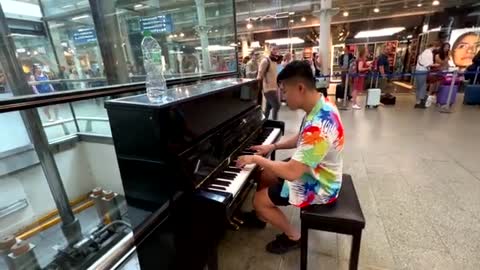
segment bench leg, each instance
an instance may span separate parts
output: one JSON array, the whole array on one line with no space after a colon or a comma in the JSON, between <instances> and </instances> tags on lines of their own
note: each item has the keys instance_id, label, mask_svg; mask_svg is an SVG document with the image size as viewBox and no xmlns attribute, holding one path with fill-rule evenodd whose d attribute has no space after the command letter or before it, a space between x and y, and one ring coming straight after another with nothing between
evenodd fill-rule
<instances>
[{"instance_id":1,"label":"bench leg","mask_svg":"<svg viewBox=\"0 0 480 270\"><path fill-rule=\"evenodd\" d=\"M352 241L351 251L350 258L349 269L352 270L357 270L359 257L361 240L361 236L362 232L360 230L360 232L353 234Z\"/></svg>"},{"instance_id":2,"label":"bench leg","mask_svg":"<svg viewBox=\"0 0 480 270\"><path fill-rule=\"evenodd\" d=\"M307 270L307 265L308 245L308 227L302 224L301 227L301 263L300 269L303 270Z\"/></svg>"}]
</instances>

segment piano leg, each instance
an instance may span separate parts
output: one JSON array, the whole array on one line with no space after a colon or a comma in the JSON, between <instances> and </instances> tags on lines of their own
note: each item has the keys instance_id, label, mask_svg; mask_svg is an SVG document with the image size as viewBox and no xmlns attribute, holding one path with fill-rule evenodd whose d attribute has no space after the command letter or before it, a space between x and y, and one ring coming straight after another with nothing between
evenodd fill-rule
<instances>
[{"instance_id":1,"label":"piano leg","mask_svg":"<svg viewBox=\"0 0 480 270\"><path fill-rule=\"evenodd\" d=\"M207 269L210 270L218 270L218 249L216 244L212 249L208 259L207 265Z\"/></svg>"}]
</instances>

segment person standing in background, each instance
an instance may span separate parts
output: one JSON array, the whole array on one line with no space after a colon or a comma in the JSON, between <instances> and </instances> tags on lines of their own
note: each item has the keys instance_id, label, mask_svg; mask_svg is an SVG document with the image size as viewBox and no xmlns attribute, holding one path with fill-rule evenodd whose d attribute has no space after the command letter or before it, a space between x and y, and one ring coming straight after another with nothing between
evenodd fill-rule
<instances>
[{"instance_id":1,"label":"person standing in background","mask_svg":"<svg viewBox=\"0 0 480 270\"><path fill-rule=\"evenodd\" d=\"M389 77L391 73L391 69L388 55L391 53L391 48L389 45L385 45L382 52L378 57L376 66L380 76L379 81L379 85L378 85L381 90L387 93L390 93L389 84L390 77L389 79Z\"/></svg>"},{"instance_id":2,"label":"person standing in background","mask_svg":"<svg viewBox=\"0 0 480 270\"><path fill-rule=\"evenodd\" d=\"M319 53L313 53L312 64L313 62L314 72L314 76L316 77L320 77L322 74L322 63L321 58Z\"/></svg>"},{"instance_id":3,"label":"person standing in background","mask_svg":"<svg viewBox=\"0 0 480 270\"><path fill-rule=\"evenodd\" d=\"M343 54L341 55L340 56L338 60L338 64L341 70L341 83L344 89L345 89L346 83L346 75L348 72L349 67L351 62L354 58L354 56L349 47L348 46L343 49Z\"/></svg>"},{"instance_id":4,"label":"person standing in background","mask_svg":"<svg viewBox=\"0 0 480 270\"><path fill-rule=\"evenodd\" d=\"M478 84L476 83L480 82L480 75L478 75L480 68L480 50L473 59L472 64L473 65L468 66L466 70L467 74L465 74L465 79L469 81L470 84Z\"/></svg>"},{"instance_id":5,"label":"person standing in background","mask_svg":"<svg viewBox=\"0 0 480 270\"><path fill-rule=\"evenodd\" d=\"M228 68L224 59L222 56L217 56L217 66L216 71L219 72L227 72L228 70Z\"/></svg>"},{"instance_id":6,"label":"person standing in background","mask_svg":"<svg viewBox=\"0 0 480 270\"><path fill-rule=\"evenodd\" d=\"M258 57L258 53L252 51L250 54L250 59L247 63L245 68L246 74L246 78L256 78L258 73L258 65L257 61Z\"/></svg>"},{"instance_id":7,"label":"person standing in background","mask_svg":"<svg viewBox=\"0 0 480 270\"><path fill-rule=\"evenodd\" d=\"M32 68L32 75L30 80L32 83L32 88L35 94L42 94L53 93L55 90L52 85L48 82L49 80L48 76L40 69L40 67L34 65ZM58 117L58 109L54 106L44 106L43 108L42 108L49 122L55 121ZM53 107L55 117L53 119L50 113L50 111L51 107Z\"/></svg>"},{"instance_id":8,"label":"person standing in background","mask_svg":"<svg viewBox=\"0 0 480 270\"><path fill-rule=\"evenodd\" d=\"M438 41L436 41L431 44L419 55L415 71L416 75L415 79L416 97L416 103L414 108L426 109L427 82L428 71L432 68L438 67L440 65L434 63L433 51L439 48L440 46Z\"/></svg>"},{"instance_id":9,"label":"person standing in background","mask_svg":"<svg viewBox=\"0 0 480 270\"><path fill-rule=\"evenodd\" d=\"M353 87L352 100L352 108L358 110L362 108L358 105L357 97L358 98L359 93L363 92L365 85L365 77L366 73L370 70L370 68L367 63L366 54L366 49L362 47L359 51L359 56L356 62L357 74L357 75L354 79Z\"/></svg>"},{"instance_id":10,"label":"person standing in background","mask_svg":"<svg viewBox=\"0 0 480 270\"><path fill-rule=\"evenodd\" d=\"M266 57L260 62L259 69L257 76L257 80L261 80L262 82L263 93L265 97L266 101L266 105L265 116L268 120L271 110L273 109L272 117L274 121L278 119L278 112L280 108L280 102L278 93L277 76L277 63L280 58L278 48L275 44L270 44L270 55Z\"/></svg>"},{"instance_id":11,"label":"person standing in background","mask_svg":"<svg viewBox=\"0 0 480 270\"><path fill-rule=\"evenodd\" d=\"M282 61L281 65L284 67L291 62L292 62L292 57L291 53L287 52L289 53L286 53Z\"/></svg>"},{"instance_id":12,"label":"person standing in background","mask_svg":"<svg viewBox=\"0 0 480 270\"><path fill-rule=\"evenodd\" d=\"M434 52L434 63L439 65L436 71L443 72L447 72L449 67L450 43L443 43L440 49ZM426 101L426 107L430 107L432 103L434 103L436 98L436 94L440 85L440 84L444 77L444 74L437 75L432 75L435 79L433 83L430 84L429 90L428 97Z\"/></svg>"}]
</instances>

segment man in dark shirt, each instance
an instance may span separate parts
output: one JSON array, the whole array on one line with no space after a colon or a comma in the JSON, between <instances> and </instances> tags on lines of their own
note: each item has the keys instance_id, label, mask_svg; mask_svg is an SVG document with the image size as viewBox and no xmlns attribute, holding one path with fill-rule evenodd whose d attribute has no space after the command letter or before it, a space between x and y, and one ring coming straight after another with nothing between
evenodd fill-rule
<instances>
[{"instance_id":1,"label":"man in dark shirt","mask_svg":"<svg viewBox=\"0 0 480 270\"><path fill-rule=\"evenodd\" d=\"M387 88L389 88L389 83L390 65L388 55L389 54L391 50L390 46L386 45L384 48L382 53L378 56L377 63L377 70L378 70L380 74L379 83L378 85L381 90L387 92Z\"/></svg>"},{"instance_id":2,"label":"man in dark shirt","mask_svg":"<svg viewBox=\"0 0 480 270\"><path fill-rule=\"evenodd\" d=\"M343 54L338 58L338 65L340 66L341 70L341 72L342 86L345 87L346 73L347 73L349 68L350 62L354 57L354 56L349 47L346 47L342 50L344 50Z\"/></svg>"}]
</instances>

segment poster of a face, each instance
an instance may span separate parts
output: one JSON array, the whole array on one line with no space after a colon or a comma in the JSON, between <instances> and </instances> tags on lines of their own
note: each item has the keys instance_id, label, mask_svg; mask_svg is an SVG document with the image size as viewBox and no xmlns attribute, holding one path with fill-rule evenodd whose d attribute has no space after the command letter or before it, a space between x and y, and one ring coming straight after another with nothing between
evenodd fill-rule
<instances>
[{"instance_id":1,"label":"poster of a face","mask_svg":"<svg viewBox=\"0 0 480 270\"><path fill-rule=\"evenodd\" d=\"M456 29L451 32L450 39L449 43L451 44L451 55L450 66L454 66L462 70L471 65L473 59L477 53L480 49L480 28L469 28L467 29Z\"/></svg>"}]
</instances>

